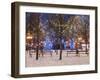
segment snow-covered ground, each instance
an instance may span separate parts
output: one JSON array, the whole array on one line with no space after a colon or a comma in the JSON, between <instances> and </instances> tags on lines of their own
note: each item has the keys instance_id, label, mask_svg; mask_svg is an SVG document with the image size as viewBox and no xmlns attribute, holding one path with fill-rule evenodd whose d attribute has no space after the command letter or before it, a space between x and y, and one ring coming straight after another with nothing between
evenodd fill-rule
<instances>
[{"instance_id":1,"label":"snow-covered ground","mask_svg":"<svg viewBox=\"0 0 100 80\"><path fill-rule=\"evenodd\" d=\"M29 52L26 52L25 59L26 66L25 64L26 67L30 67L45 66L53 66L68 65L78 65L85 64L89 64L89 55L85 54L84 52L80 52L80 55L78 56L75 55L77 54L71 53L67 54L67 53L68 52L63 50L62 55L62 60L59 60L59 51L57 55L54 51L52 51L52 55L51 57L50 52L45 52L44 56L40 55L38 59L39 60L36 60L36 56L34 51L31 51L31 55L32 54L30 57Z\"/></svg>"}]
</instances>

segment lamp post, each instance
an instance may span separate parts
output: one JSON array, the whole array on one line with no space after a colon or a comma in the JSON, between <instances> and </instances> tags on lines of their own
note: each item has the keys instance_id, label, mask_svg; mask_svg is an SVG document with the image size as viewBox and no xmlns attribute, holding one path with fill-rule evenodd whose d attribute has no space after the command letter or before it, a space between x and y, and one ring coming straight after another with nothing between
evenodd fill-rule
<instances>
[{"instance_id":1,"label":"lamp post","mask_svg":"<svg viewBox=\"0 0 100 80\"><path fill-rule=\"evenodd\" d=\"M27 36L26 39L28 40L32 40L33 37L31 36Z\"/></svg>"},{"instance_id":2,"label":"lamp post","mask_svg":"<svg viewBox=\"0 0 100 80\"><path fill-rule=\"evenodd\" d=\"M82 37L80 36L78 39L79 46L80 46L82 41Z\"/></svg>"},{"instance_id":3,"label":"lamp post","mask_svg":"<svg viewBox=\"0 0 100 80\"><path fill-rule=\"evenodd\" d=\"M28 31L26 38L27 42L30 43L31 42L33 38L32 33L31 35Z\"/></svg>"},{"instance_id":4,"label":"lamp post","mask_svg":"<svg viewBox=\"0 0 100 80\"><path fill-rule=\"evenodd\" d=\"M29 54L32 58L32 56L30 52L31 48L31 44L33 37L30 33L27 33L26 39L27 45L29 52Z\"/></svg>"},{"instance_id":5,"label":"lamp post","mask_svg":"<svg viewBox=\"0 0 100 80\"><path fill-rule=\"evenodd\" d=\"M78 41L76 42L77 46L76 48L76 52L77 56L76 54L77 57L79 53L78 49L81 44L79 43L82 41L82 37L78 37ZM77 43L78 43L78 44L77 45Z\"/></svg>"},{"instance_id":6,"label":"lamp post","mask_svg":"<svg viewBox=\"0 0 100 80\"><path fill-rule=\"evenodd\" d=\"M81 42L82 41L82 37L78 37L78 41Z\"/></svg>"}]
</instances>

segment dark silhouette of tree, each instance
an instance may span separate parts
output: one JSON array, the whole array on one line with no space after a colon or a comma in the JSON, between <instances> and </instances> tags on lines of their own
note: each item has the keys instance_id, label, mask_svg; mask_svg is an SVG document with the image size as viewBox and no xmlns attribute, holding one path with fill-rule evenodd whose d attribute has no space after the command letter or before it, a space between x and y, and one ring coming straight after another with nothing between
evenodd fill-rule
<instances>
[{"instance_id":1,"label":"dark silhouette of tree","mask_svg":"<svg viewBox=\"0 0 100 80\"><path fill-rule=\"evenodd\" d=\"M88 54L87 44L89 44L89 35L90 29L89 28L90 24L89 23L90 19L88 15L84 15L86 16L81 16L83 25L82 33L85 40L86 48L86 54Z\"/></svg>"},{"instance_id":2,"label":"dark silhouette of tree","mask_svg":"<svg viewBox=\"0 0 100 80\"><path fill-rule=\"evenodd\" d=\"M35 39L35 43L33 42L35 45L36 43L35 47L36 45L36 60L38 60L39 54L39 44L42 37L42 32L40 26L40 14L34 13L29 13L30 15L29 24L31 25L28 27L28 31L30 31L33 35L33 39Z\"/></svg>"},{"instance_id":3,"label":"dark silhouette of tree","mask_svg":"<svg viewBox=\"0 0 100 80\"><path fill-rule=\"evenodd\" d=\"M86 55L88 50L87 49L87 45L89 42L89 16L87 15L82 15L76 16L78 15L74 16L71 16L68 21L67 23L69 27L70 33L69 33L71 37L75 37L73 38L78 39L78 37L80 37L81 36L84 40L85 38L86 50Z\"/></svg>"},{"instance_id":4,"label":"dark silhouette of tree","mask_svg":"<svg viewBox=\"0 0 100 80\"><path fill-rule=\"evenodd\" d=\"M55 34L55 38L54 38L56 46L55 45L56 49L60 49L60 53L59 60L63 59L62 58L62 51L63 47L62 40L63 39L65 35L65 31L67 28L66 24L65 23L66 21L64 19L64 15L62 14L52 14L54 15L50 15L49 18L49 28L52 28L53 30L53 32L55 32L54 36Z\"/></svg>"}]
</instances>

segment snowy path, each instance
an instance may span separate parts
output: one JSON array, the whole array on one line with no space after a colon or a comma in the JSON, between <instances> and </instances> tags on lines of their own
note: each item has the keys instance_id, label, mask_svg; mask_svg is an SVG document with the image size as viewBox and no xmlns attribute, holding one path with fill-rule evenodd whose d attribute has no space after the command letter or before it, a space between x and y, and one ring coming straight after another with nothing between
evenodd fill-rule
<instances>
[{"instance_id":1,"label":"snowy path","mask_svg":"<svg viewBox=\"0 0 100 80\"><path fill-rule=\"evenodd\" d=\"M85 64L89 64L89 56L85 55L87 54L81 53L80 52L80 56L76 56L76 54L71 53L73 54L68 54L68 57L65 50L64 52L63 50L62 60L59 60L59 53L57 56L55 52L52 53L52 57L49 52L44 55L43 57L41 54L38 60L35 59L36 57L35 53L32 53L32 57L27 53L26 52L25 59L26 67L30 67L43 66L53 66L68 65L78 65Z\"/></svg>"}]
</instances>

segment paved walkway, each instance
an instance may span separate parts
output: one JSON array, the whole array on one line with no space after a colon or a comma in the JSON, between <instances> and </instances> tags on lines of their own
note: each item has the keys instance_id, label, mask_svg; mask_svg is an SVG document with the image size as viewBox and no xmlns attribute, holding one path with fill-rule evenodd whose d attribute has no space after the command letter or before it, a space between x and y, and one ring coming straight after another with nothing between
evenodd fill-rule
<instances>
[{"instance_id":1,"label":"paved walkway","mask_svg":"<svg viewBox=\"0 0 100 80\"><path fill-rule=\"evenodd\" d=\"M68 65L78 65L85 64L89 64L89 56L85 55L87 54L81 53L80 52L80 56L76 56L76 54L72 53L67 55L67 52L65 51L63 51L62 60L59 60L59 52L58 55L54 52L52 53L52 57L49 52L46 52L44 56L40 55L39 59L37 60L35 59L36 57L35 53L32 51L32 56L29 55L29 52L26 52L25 58L26 62L25 60L26 66L27 67L35 67L39 66L37 67L42 66L53 66Z\"/></svg>"}]
</instances>

